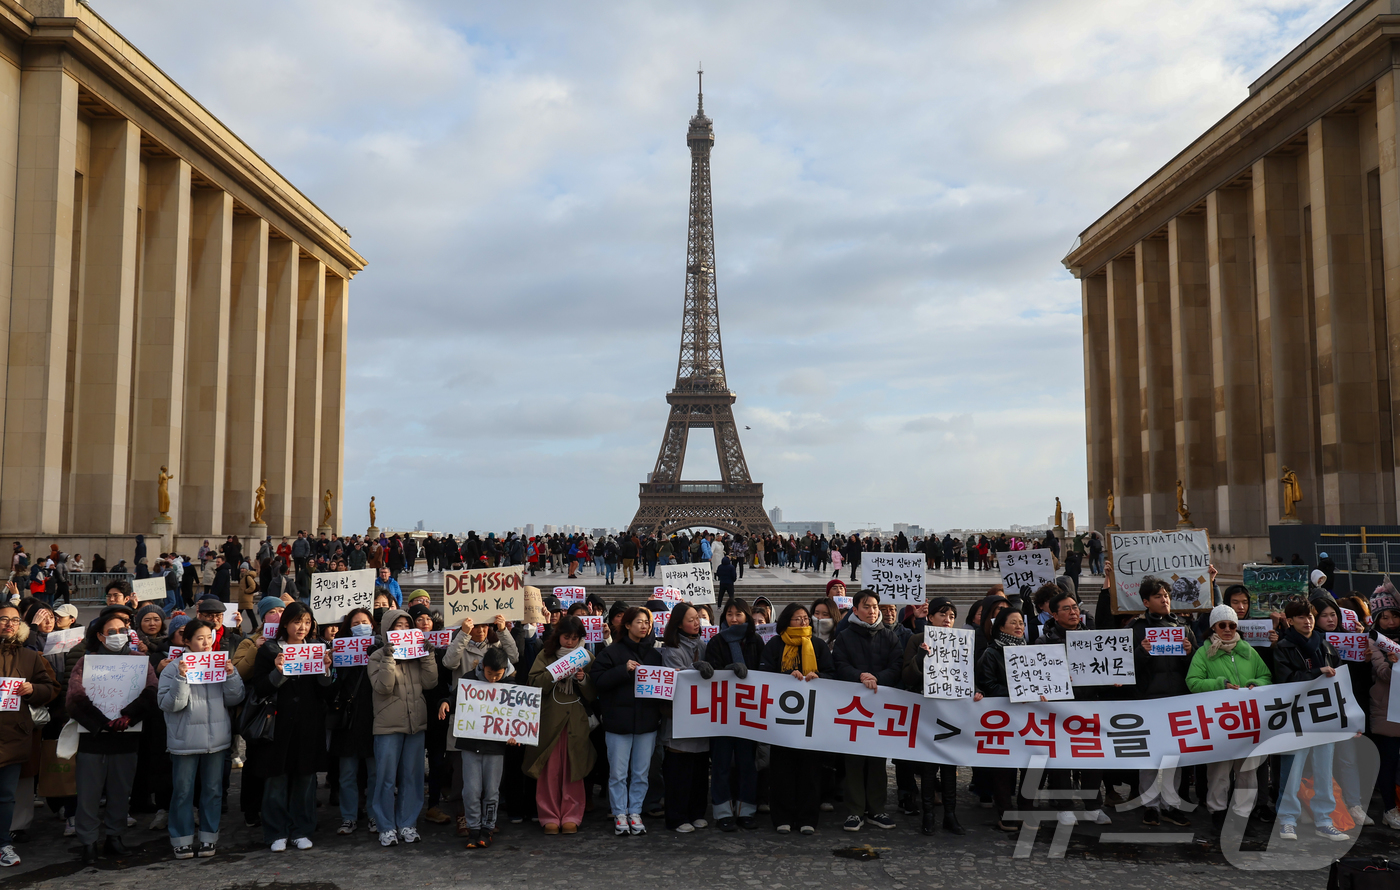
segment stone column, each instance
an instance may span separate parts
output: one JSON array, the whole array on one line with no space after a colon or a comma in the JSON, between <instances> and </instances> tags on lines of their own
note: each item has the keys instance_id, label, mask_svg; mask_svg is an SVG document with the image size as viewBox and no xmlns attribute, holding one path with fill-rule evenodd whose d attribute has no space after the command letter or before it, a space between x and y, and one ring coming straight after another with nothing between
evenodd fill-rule
<instances>
[{"instance_id":1,"label":"stone column","mask_svg":"<svg viewBox=\"0 0 1400 890\"><path fill-rule=\"evenodd\" d=\"M1209 529L1216 529L1216 485L1209 271L1205 216L1199 212L1175 217L1168 225L1168 246L1170 274L1174 415L1177 470L1176 477L1182 480L1195 525Z\"/></svg>"},{"instance_id":2,"label":"stone column","mask_svg":"<svg viewBox=\"0 0 1400 890\"><path fill-rule=\"evenodd\" d=\"M9 313L10 344L23 346L10 352L5 392L4 471L0 479L0 527L18 532L57 533L59 526L69 315L78 97L77 83L62 69L59 51L41 49L26 59L32 66L23 73L19 114L14 251L14 279Z\"/></svg>"},{"instance_id":3,"label":"stone column","mask_svg":"<svg viewBox=\"0 0 1400 890\"><path fill-rule=\"evenodd\" d=\"M1217 532L1232 535L1266 535L1262 500L1262 445L1260 436L1258 373L1254 315L1256 307L1251 269L1253 253L1250 237L1249 188L1216 189L1207 196L1207 242L1210 264L1211 341L1215 416L1216 465L1224 471L1217 479Z\"/></svg>"},{"instance_id":4,"label":"stone column","mask_svg":"<svg viewBox=\"0 0 1400 890\"><path fill-rule=\"evenodd\" d=\"M325 291L323 363L320 466L320 488L333 490L331 530L342 529L340 518L344 492L344 401L346 375L348 315L348 280L332 274L327 274ZM318 502L316 521L319 531L327 527L321 522L323 511Z\"/></svg>"},{"instance_id":5,"label":"stone column","mask_svg":"<svg viewBox=\"0 0 1400 890\"><path fill-rule=\"evenodd\" d=\"M190 253L191 273L183 454L184 480L178 480L181 494L180 525L183 535L221 535L225 478L227 394L233 203L231 195L221 190L200 188L193 191Z\"/></svg>"},{"instance_id":6,"label":"stone column","mask_svg":"<svg viewBox=\"0 0 1400 890\"><path fill-rule=\"evenodd\" d=\"M265 329L267 304L268 245L269 228L266 220L246 215L235 215L233 221L229 338L226 479L223 508L223 528L238 533L251 525L254 494L262 478L262 466Z\"/></svg>"},{"instance_id":7,"label":"stone column","mask_svg":"<svg viewBox=\"0 0 1400 890\"><path fill-rule=\"evenodd\" d=\"M0 132L16 134L16 138L0 139L0 394L6 394L8 387L11 322L11 294L15 284L14 269L17 230L16 223L16 200L20 123L21 77L17 54L15 60L0 56ZM6 411L0 408L0 446L5 442ZM3 461L0 461L0 478L3 478ZM8 517L9 513L0 508L0 514ZM67 192L71 195L71 184Z\"/></svg>"},{"instance_id":8,"label":"stone column","mask_svg":"<svg viewBox=\"0 0 1400 890\"><path fill-rule=\"evenodd\" d=\"M1323 520L1328 524L1373 524L1381 521L1381 504L1377 489L1379 471L1376 372L1365 256L1365 221L1357 119L1352 116L1331 116L1312 123L1308 129L1311 213L1314 265L1314 291L1323 477Z\"/></svg>"},{"instance_id":9,"label":"stone column","mask_svg":"<svg viewBox=\"0 0 1400 890\"><path fill-rule=\"evenodd\" d=\"M129 120L93 120L90 125L89 201L84 295L79 307L76 372L74 388L71 509L72 531L106 535L125 534L132 360L138 241L138 205L140 201L140 130Z\"/></svg>"},{"instance_id":10,"label":"stone column","mask_svg":"<svg viewBox=\"0 0 1400 890\"><path fill-rule=\"evenodd\" d=\"M171 486L172 519L179 515L180 480L183 476L181 449L184 415L189 269L191 167L184 159L150 159L146 161L146 191L143 217L144 253L136 320L136 337L141 346L134 370L128 529L141 529L158 515L156 488L160 466L167 466L178 484Z\"/></svg>"},{"instance_id":11,"label":"stone column","mask_svg":"<svg viewBox=\"0 0 1400 890\"><path fill-rule=\"evenodd\" d=\"M296 382L296 346L297 302L299 282L299 252L296 244L283 238L276 238L269 241L268 264L267 309L265 331L265 377L263 395L263 471L268 483L266 520L269 533L275 536L294 536L296 529L292 523L292 463Z\"/></svg>"},{"instance_id":12,"label":"stone column","mask_svg":"<svg viewBox=\"0 0 1400 890\"><path fill-rule=\"evenodd\" d=\"M1111 406L1112 442L1115 470L1115 511L1118 525L1125 530L1141 530L1144 525L1140 395L1138 345L1136 268L1133 255L1110 260L1107 272L1107 293L1110 366L1112 370Z\"/></svg>"},{"instance_id":13,"label":"stone column","mask_svg":"<svg viewBox=\"0 0 1400 890\"><path fill-rule=\"evenodd\" d=\"M1138 374L1143 423L1141 439L1142 460L1145 476L1143 518L1149 528L1174 528L1177 522L1175 486L1177 468L1172 393L1171 299L1168 240L1164 237L1154 237L1138 243L1136 250L1137 316L1139 352Z\"/></svg>"},{"instance_id":14,"label":"stone column","mask_svg":"<svg viewBox=\"0 0 1400 890\"><path fill-rule=\"evenodd\" d=\"M1389 366L1392 429L1382 432L1382 442L1389 440L1394 463L1400 463L1400 454L1394 454L1400 439L1400 156L1400 84L1400 69L1391 69L1376 82L1376 100L1379 167L1379 192L1387 351L1376 358ZM1396 474L1394 499L1400 503L1400 474Z\"/></svg>"},{"instance_id":15,"label":"stone column","mask_svg":"<svg viewBox=\"0 0 1400 890\"><path fill-rule=\"evenodd\" d=\"M322 388L326 284L325 263L313 258L303 257L300 266L297 314L295 429L293 448L293 525L312 531L319 525L322 486L320 478L321 454Z\"/></svg>"},{"instance_id":16,"label":"stone column","mask_svg":"<svg viewBox=\"0 0 1400 890\"><path fill-rule=\"evenodd\" d=\"M1087 472L1089 505L1088 528L1102 530L1108 523L1105 496L1114 483L1114 468L1112 446L1110 357L1108 343L1107 276L1099 273L1081 280L1085 394Z\"/></svg>"},{"instance_id":17,"label":"stone column","mask_svg":"<svg viewBox=\"0 0 1400 890\"><path fill-rule=\"evenodd\" d=\"M1321 522L1313 440L1317 403L1310 373L1313 345L1307 310L1307 292L1303 258L1302 214L1299 199L1298 157L1270 155L1255 162L1252 170L1256 268L1256 311L1258 320L1265 518L1267 524L1277 523L1283 514L1280 479L1285 466L1297 473L1304 498L1296 507L1301 523Z\"/></svg>"}]
</instances>

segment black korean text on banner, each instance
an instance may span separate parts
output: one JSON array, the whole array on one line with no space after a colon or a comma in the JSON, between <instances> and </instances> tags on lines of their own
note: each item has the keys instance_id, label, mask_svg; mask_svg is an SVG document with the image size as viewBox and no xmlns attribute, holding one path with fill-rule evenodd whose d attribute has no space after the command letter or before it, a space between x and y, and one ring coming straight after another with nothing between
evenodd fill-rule
<instances>
[{"instance_id":1,"label":"black korean text on banner","mask_svg":"<svg viewBox=\"0 0 1400 890\"><path fill-rule=\"evenodd\" d=\"M998 554L998 562L1006 595L1020 595L1025 602L1031 602L1035 591L1045 584L1053 584L1055 577L1054 557L1049 549L1038 549L1034 550L1008 551Z\"/></svg>"},{"instance_id":2,"label":"black korean text on banner","mask_svg":"<svg viewBox=\"0 0 1400 890\"><path fill-rule=\"evenodd\" d=\"M939 700L885 686L874 693L857 683L825 680L799 681L787 674L751 672L745 680L720 670L707 682L694 671L680 671L672 711L675 738L738 737L785 747L834 753L975 766L1028 767L1034 758L1046 757L1050 768L1157 769L1165 756L1182 766L1239 759L1251 755L1280 753L1348 739L1364 726L1364 713L1352 690L1348 671L1311 681L1187 695L1147 701L1057 701L1014 704L1005 698Z\"/></svg>"},{"instance_id":3,"label":"black korean text on banner","mask_svg":"<svg viewBox=\"0 0 1400 890\"><path fill-rule=\"evenodd\" d=\"M444 619L446 624L453 625L459 624L468 616L477 624L493 622L496 615L501 615L507 620L524 621L524 579L522 566L511 566L444 573Z\"/></svg>"},{"instance_id":4,"label":"black korean text on banner","mask_svg":"<svg viewBox=\"0 0 1400 890\"><path fill-rule=\"evenodd\" d=\"M926 557L920 553L894 553L870 552L861 554L860 571L860 590L877 592L881 603L908 604L919 604L926 601Z\"/></svg>"},{"instance_id":5,"label":"black korean text on banner","mask_svg":"<svg viewBox=\"0 0 1400 890\"><path fill-rule=\"evenodd\" d=\"M319 572L311 575L311 590L308 598L315 620L321 624L338 622L353 608L373 609L375 571L370 569L342 572Z\"/></svg>"},{"instance_id":6,"label":"black korean text on banner","mask_svg":"<svg viewBox=\"0 0 1400 890\"><path fill-rule=\"evenodd\" d=\"M1073 689L1070 678L1067 652L1064 644L1003 647L1007 682L1011 701L1017 703L1038 700L1042 697L1051 701L1073 698Z\"/></svg>"},{"instance_id":7,"label":"black korean text on banner","mask_svg":"<svg viewBox=\"0 0 1400 890\"><path fill-rule=\"evenodd\" d=\"M1213 607L1213 596L1209 579L1210 546L1206 529L1179 529L1166 531L1108 532L1106 560L1106 584L1113 592L1113 612L1118 613L1145 612L1139 592L1142 580L1149 575L1167 583L1174 612L1207 611Z\"/></svg>"},{"instance_id":8,"label":"black korean text on banner","mask_svg":"<svg viewBox=\"0 0 1400 890\"><path fill-rule=\"evenodd\" d=\"M925 629L925 642L929 650L924 659L924 696L928 698L949 699L970 699L975 691L973 667L973 653L974 649L973 632L970 628L947 628L928 625Z\"/></svg>"},{"instance_id":9,"label":"black korean text on banner","mask_svg":"<svg viewBox=\"0 0 1400 890\"><path fill-rule=\"evenodd\" d=\"M1135 671L1133 633L1130 628L1113 630L1069 631L1065 634L1071 681L1076 686L1112 685L1135 686Z\"/></svg>"},{"instance_id":10,"label":"black korean text on banner","mask_svg":"<svg viewBox=\"0 0 1400 890\"><path fill-rule=\"evenodd\" d=\"M660 566L662 586L679 590L683 600L692 604L715 604L715 598L712 568L709 562L702 561L694 563Z\"/></svg>"}]
</instances>

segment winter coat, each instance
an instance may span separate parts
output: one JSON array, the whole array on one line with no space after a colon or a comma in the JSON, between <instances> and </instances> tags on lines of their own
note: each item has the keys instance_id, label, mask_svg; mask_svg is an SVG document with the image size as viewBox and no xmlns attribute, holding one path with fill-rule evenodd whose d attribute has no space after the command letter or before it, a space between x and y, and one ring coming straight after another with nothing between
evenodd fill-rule
<instances>
[{"instance_id":1,"label":"winter coat","mask_svg":"<svg viewBox=\"0 0 1400 890\"><path fill-rule=\"evenodd\" d=\"M1388 717L1389 696L1394 667L1388 659L1385 651L1371 640L1368 644L1368 657L1372 671L1373 681L1369 692L1371 724L1371 731L1379 736L1400 737L1400 721L1391 721Z\"/></svg>"},{"instance_id":2,"label":"winter coat","mask_svg":"<svg viewBox=\"0 0 1400 890\"><path fill-rule=\"evenodd\" d=\"M859 683L861 674L868 673L874 676L878 685L899 688L901 684L902 654L897 637L892 629L881 624L878 628L870 629L853 622L848 624L836 636L831 648L837 679Z\"/></svg>"},{"instance_id":3,"label":"winter coat","mask_svg":"<svg viewBox=\"0 0 1400 890\"><path fill-rule=\"evenodd\" d=\"M750 621L747 632L738 644L743 656L744 665L753 671L759 668L764 648L764 642ZM719 631L708 642L703 659L717 669L724 669L736 662L728 642L721 639ZM726 628L721 627L721 632Z\"/></svg>"},{"instance_id":4,"label":"winter coat","mask_svg":"<svg viewBox=\"0 0 1400 890\"><path fill-rule=\"evenodd\" d=\"M677 646L673 647L660 646L656 649L661 655L663 666L677 670L692 670L696 662L705 660L706 642L698 634L692 638L683 633L677 633ZM677 739L673 738L673 719L671 713L664 713L660 739L662 745L675 751L685 753L703 753L709 750L709 738L695 738Z\"/></svg>"},{"instance_id":5,"label":"winter coat","mask_svg":"<svg viewBox=\"0 0 1400 890\"><path fill-rule=\"evenodd\" d=\"M975 667L975 687L984 697L995 698L1009 698L1009 685L1007 679L1003 646L998 642L992 641L977 660Z\"/></svg>"},{"instance_id":6,"label":"winter coat","mask_svg":"<svg viewBox=\"0 0 1400 890\"><path fill-rule=\"evenodd\" d=\"M519 650L513 637L509 632L498 632L496 644L485 641L478 643L473 641L469 633L457 632L443 655L442 666L452 672L453 683L474 671L481 659L489 648L498 647L504 650L512 665L519 661Z\"/></svg>"},{"instance_id":7,"label":"winter coat","mask_svg":"<svg viewBox=\"0 0 1400 890\"><path fill-rule=\"evenodd\" d=\"M1185 678L1190 668L1196 642L1195 636L1187 621L1179 616L1171 614L1160 617L1149 613L1132 621L1136 683L1139 699L1151 699L1189 694ZM1192 643L1193 654L1174 656L1152 656L1142 649L1147 628L1184 627L1186 639Z\"/></svg>"},{"instance_id":8,"label":"winter coat","mask_svg":"<svg viewBox=\"0 0 1400 890\"><path fill-rule=\"evenodd\" d=\"M656 731L660 723L660 702L655 699L638 699L634 698L635 674L627 669L627 661L633 661L647 665L662 665L662 659L654 638L649 636L636 643L625 631L620 639L599 652L589 669L596 688L605 731L616 734L642 734Z\"/></svg>"},{"instance_id":9,"label":"winter coat","mask_svg":"<svg viewBox=\"0 0 1400 890\"><path fill-rule=\"evenodd\" d=\"M258 579L256 574L250 571L244 574L240 582L239 597L238 601L240 610L249 610L254 609L258 598Z\"/></svg>"},{"instance_id":10,"label":"winter coat","mask_svg":"<svg viewBox=\"0 0 1400 890\"><path fill-rule=\"evenodd\" d=\"M781 665L786 646L780 634L775 636L764 645L760 659L759 670L778 673L787 673ZM837 679L837 669L830 650L825 642L813 634L811 641L817 662L817 671L819 679Z\"/></svg>"},{"instance_id":11,"label":"winter coat","mask_svg":"<svg viewBox=\"0 0 1400 890\"><path fill-rule=\"evenodd\" d=\"M0 676L21 678L33 684L33 692L21 698L21 706L17 712L0 712L0 768L31 760L35 742L35 728L28 706L45 707L58 696L59 684L50 665L38 651L25 647L24 642L30 627L20 624L15 642L0 645Z\"/></svg>"},{"instance_id":12,"label":"winter coat","mask_svg":"<svg viewBox=\"0 0 1400 890\"><path fill-rule=\"evenodd\" d=\"M258 649L252 671L251 694L261 698L273 697L276 710L273 741L249 741L250 759L256 766L254 771L264 778L313 774L326 769L326 723L327 705L334 695L331 674L286 676L274 664L284 645L278 640L269 640Z\"/></svg>"},{"instance_id":13,"label":"winter coat","mask_svg":"<svg viewBox=\"0 0 1400 890\"><path fill-rule=\"evenodd\" d=\"M1213 657L1209 656L1209 642L1203 644L1194 652L1191 665L1186 678L1187 687L1191 693L1198 693L1225 690L1227 683L1232 683L1243 689L1252 684L1256 686L1269 685L1272 681L1270 670L1258 653L1245 641L1241 639L1236 642L1233 653L1227 653L1222 650Z\"/></svg>"},{"instance_id":14,"label":"winter coat","mask_svg":"<svg viewBox=\"0 0 1400 890\"><path fill-rule=\"evenodd\" d=\"M1305 656L1304 652L1284 633L1274 647L1274 662L1273 675L1275 683L1283 683L1309 681L1322 675L1321 670L1322 666L1329 666L1340 670L1343 663L1334 648L1323 639L1321 643L1316 664ZM1313 634L1321 634L1321 631L1313 630Z\"/></svg>"},{"instance_id":15,"label":"winter coat","mask_svg":"<svg viewBox=\"0 0 1400 890\"><path fill-rule=\"evenodd\" d=\"M329 719L331 727L329 753L333 758L350 757L373 758L374 712L373 693L366 666L335 667L334 693Z\"/></svg>"},{"instance_id":16,"label":"winter coat","mask_svg":"<svg viewBox=\"0 0 1400 890\"><path fill-rule=\"evenodd\" d=\"M136 655L128 646L117 652L109 652L104 648L90 652L78 660L69 677L66 705L69 716L88 731L79 735L79 753L113 754L122 753L136 753L140 747L142 732L127 730L116 732L109 728L109 718L93 704L87 695L83 681L84 671L88 658L98 655ZM154 670L146 661L146 682L142 690L134 700L121 710L120 715L128 718L132 727L159 711L155 696L157 680ZM87 640L90 644L94 639L90 633Z\"/></svg>"},{"instance_id":17,"label":"winter coat","mask_svg":"<svg viewBox=\"0 0 1400 890\"><path fill-rule=\"evenodd\" d=\"M437 662L431 650L423 657L407 661L396 660L393 655L393 649L387 642L387 634L399 617L408 618L407 613L396 609L385 610L381 620L381 631L387 643L369 655L368 676L373 693L374 735L406 734L410 735L426 731L428 723L425 690L431 691L437 685Z\"/></svg>"},{"instance_id":18,"label":"winter coat","mask_svg":"<svg viewBox=\"0 0 1400 890\"><path fill-rule=\"evenodd\" d=\"M242 702L245 692L242 680L236 670L228 670L226 680L220 684L191 684L179 673L180 661L172 661L160 675L156 701L165 714L166 744L169 754L181 755L204 754L225 750L231 746L233 731L230 709Z\"/></svg>"},{"instance_id":19,"label":"winter coat","mask_svg":"<svg viewBox=\"0 0 1400 890\"><path fill-rule=\"evenodd\" d=\"M575 694L567 695L557 691L555 681L547 669L550 659L538 658L530 671L527 684L542 688L539 746L526 748L523 764L525 773L537 779L542 775L557 744L566 736L569 770L568 781L583 780L591 771L596 759L596 751L589 738L588 706L597 699L597 691L590 675L585 668L583 681L574 680Z\"/></svg>"}]
</instances>

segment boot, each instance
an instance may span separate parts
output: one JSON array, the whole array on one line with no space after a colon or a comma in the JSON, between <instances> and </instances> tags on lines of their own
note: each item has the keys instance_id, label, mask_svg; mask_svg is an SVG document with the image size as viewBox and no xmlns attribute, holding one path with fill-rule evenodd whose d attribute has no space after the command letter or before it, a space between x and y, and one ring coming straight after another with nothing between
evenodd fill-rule
<instances>
[{"instance_id":1,"label":"boot","mask_svg":"<svg viewBox=\"0 0 1400 890\"><path fill-rule=\"evenodd\" d=\"M935 808L936 804L929 783L925 782L922 801L921 820L921 833L927 836L933 835L935 831Z\"/></svg>"},{"instance_id":2,"label":"boot","mask_svg":"<svg viewBox=\"0 0 1400 890\"><path fill-rule=\"evenodd\" d=\"M104 846L104 855L120 858L129 855L133 852L123 841L119 836L112 835L106 838Z\"/></svg>"},{"instance_id":3,"label":"boot","mask_svg":"<svg viewBox=\"0 0 1400 890\"><path fill-rule=\"evenodd\" d=\"M949 766L943 766L942 771L943 826L944 830L954 835L961 836L967 834L956 817L956 785L957 777L955 769Z\"/></svg>"},{"instance_id":4,"label":"boot","mask_svg":"<svg viewBox=\"0 0 1400 890\"><path fill-rule=\"evenodd\" d=\"M81 857L82 863L86 866L94 865L98 860L99 856L96 843L90 844L83 844Z\"/></svg>"}]
</instances>

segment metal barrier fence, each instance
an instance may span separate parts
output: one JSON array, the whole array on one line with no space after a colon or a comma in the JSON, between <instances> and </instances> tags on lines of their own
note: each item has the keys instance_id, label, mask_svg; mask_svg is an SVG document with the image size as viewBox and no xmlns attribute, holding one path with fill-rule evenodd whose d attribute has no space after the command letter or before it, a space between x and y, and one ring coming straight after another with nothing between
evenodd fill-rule
<instances>
[{"instance_id":1,"label":"metal barrier fence","mask_svg":"<svg viewBox=\"0 0 1400 890\"><path fill-rule=\"evenodd\" d=\"M1313 566L1319 565L1322 553L1326 553L1335 565L1333 589L1336 596L1356 594L1369 598L1377 587L1393 572L1400 572L1400 542L1365 540L1356 542L1315 543Z\"/></svg>"},{"instance_id":2,"label":"metal barrier fence","mask_svg":"<svg viewBox=\"0 0 1400 890\"><path fill-rule=\"evenodd\" d=\"M70 601L79 606L92 605L101 605L104 601L105 586L112 580L132 581L133 576L125 573L77 573L69 575Z\"/></svg>"}]
</instances>

